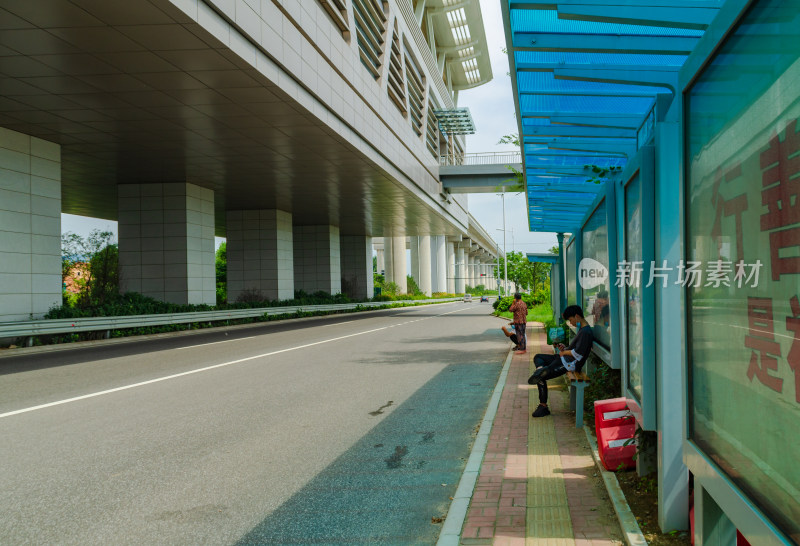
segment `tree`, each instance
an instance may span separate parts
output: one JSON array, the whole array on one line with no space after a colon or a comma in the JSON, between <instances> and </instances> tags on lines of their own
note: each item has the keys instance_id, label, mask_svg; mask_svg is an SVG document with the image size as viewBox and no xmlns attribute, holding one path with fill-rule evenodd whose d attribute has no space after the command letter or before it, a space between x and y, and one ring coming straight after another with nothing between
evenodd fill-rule
<instances>
[{"instance_id":1,"label":"tree","mask_svg":"<svg viewBox=\"0 0 800 546\"><path fill-rule=\"evenodd\" d=\"M521 192L525 190L524 177L522 172L509 165L505 167L512 172L513 176L514 184L510 186L505 187L505 189L511 192ZM502 137L498 142L498 144L511 144L522 149L520 140L518 134L510 134ZM503 189L502 184L495 189L499 190Z\"/></svg>"},{"instance_id":2,"label":"tree","mask_svg":"<svg viewBox=\"0 0 800 546\"><path fill-rule=\"evenodd\" d=\"M86 239L72 232L66 232L61 236L62 250L62 278L64 282L78 269L85 271L85 276L79 283L78 305L85 307L104 304L109 298L117 293L119 289L118 260L118 246L112 242L114 236L112 232L94 229Z\"/></svg>"},{"instance_id":3,"label":"tree","mask_svg":"<svg viewBox=\"0 0 800 546\"><path fill-rule=\"evenodd\" d=\"M226 242L223 242L216 251L215 256L216 291L216 299L218 304L227 303L227 261Z\"/></svg>"},{"instance_id":4,"label":"tree","mask_svg":"<svg viewBox=\"0 0 800 546\"><path fill-rule=\"evenodd\" d=\"M93 256L90 262L91 282L89 289L89 293L91 305L103 305L107 302L115 297L119 292L119 253L117 244L107 244Z\"/></svg>"}]
</instances>

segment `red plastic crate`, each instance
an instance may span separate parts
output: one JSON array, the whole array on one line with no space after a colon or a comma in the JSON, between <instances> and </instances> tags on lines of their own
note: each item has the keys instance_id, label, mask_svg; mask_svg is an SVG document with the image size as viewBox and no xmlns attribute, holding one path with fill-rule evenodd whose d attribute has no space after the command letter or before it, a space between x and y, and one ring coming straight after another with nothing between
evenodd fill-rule
<instances>
[{"instance_id":1,"label":"red plastic crate","mask_svg":"<svg viewBox=\"0 0 800 546\"><path fill-rule=\"evenodd\" d=\"M604 416L605 413L627 410L627 402L625 398L617 398L613 399L599 400L594 402L595 418L595 423L596 429L605 428L612 426L617 426L634 422L633 416L610 419L605 419Z\"/></svg>"},{"instance_id":2,"label":"red plastic crate","mask_svg":"<svg viewBox=\"0 0 800 546\"><path fill-rule=\"evenodd\" d=\"M599 455L604 467L608 470L615 471L621 468L631 468L635 466L634 456L636 452L636 445L632 442L628 443L627 440L634 438L636 430L635 420L632 415L606 419L604 414L628 410L625 398L594 401L595 413L595 424Z\"/></svg>"}]
</instances>

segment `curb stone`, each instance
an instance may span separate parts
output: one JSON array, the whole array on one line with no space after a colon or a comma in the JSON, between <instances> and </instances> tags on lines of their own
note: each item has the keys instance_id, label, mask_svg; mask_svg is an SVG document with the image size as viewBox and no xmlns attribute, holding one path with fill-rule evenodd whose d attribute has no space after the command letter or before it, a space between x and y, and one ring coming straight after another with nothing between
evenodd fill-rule
<instances>
[{"instance_id":1,"label":"curb stone","mask_svg":"<svg viewBox=\"0 0 800 546\"><path fill-rule=\"evenodd\" d=\"M458 546L470 503L480 471L483 459L488 443L491 431L505 385L513 355L513 351L509 351L483 419L468 460L444 523L437 542L437 546Z\"/></svg>"},{"instance_id":2,"label":"curb stone","mask_svg":"<svg viewBox=\"0 0 800 546\"><path fill-rule=\"evenodd\" d=\"M628 546L647 546L647 542L639 527L635 517L631 511L623 494L615 474L604 469L600 461L596 440L594 436L588 428L584 425L584 430L592 452L592 456L598 469L601 474L608 493L611 500L621 528L625 541Z\"/></svg>"}]
</instances>

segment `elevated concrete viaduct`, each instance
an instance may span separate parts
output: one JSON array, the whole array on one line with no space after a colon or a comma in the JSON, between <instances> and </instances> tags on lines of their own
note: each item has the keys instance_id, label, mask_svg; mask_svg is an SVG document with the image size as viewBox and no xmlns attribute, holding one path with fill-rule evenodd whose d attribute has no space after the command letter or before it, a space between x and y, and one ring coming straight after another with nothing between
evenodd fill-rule
<instances>
[{"instance_id":1,"label":"elevated concrete viaduct","mask_svg":"<svg viewBox=\"0 0 800 546\"><path fill-rule=\"evenodd\" d=\"M492 77L478 0L445 5L445 0L140 0L116 2L94 0L40 0L36 2L0 1L0 321L37 317L61 301L60 220L61 212L115 220L119 223L121 288L175 303L214 303L214 235L228 237L229 298L253 289L270 298L290 298L296 289L371 296L372 237L402 240L413 236L423 246L425 272L419 279L430 292L454 280L453 291L462 287L472 246L450 249L449 238L469 238L491 255L494 244L468 215L466 197L445 192L439 177L439 156L464 154L463 137L442 134L435 112L456 107L458 91L484 83ZM401 286L405 283L399 244L383 255Z\"/></svg>"}]
</instances>

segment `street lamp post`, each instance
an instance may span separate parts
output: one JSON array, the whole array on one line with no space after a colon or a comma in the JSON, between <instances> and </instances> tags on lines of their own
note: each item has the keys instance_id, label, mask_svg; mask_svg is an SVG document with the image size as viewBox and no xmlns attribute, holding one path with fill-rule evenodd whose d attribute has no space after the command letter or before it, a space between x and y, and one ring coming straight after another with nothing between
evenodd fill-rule
<instances>
[{"instance_id":1,"label":"street lamp post","mask_svg":"<svg viewBox=\"0 0 800 546\"><path fill-rule=\"evenodd\" d=\"M503 214L503 229L496 229L503 232L504 264L504 280L503 287L504 295L507 295L508 289L507 259L506 228L505 216L504 195L504 187L503 192L500 195L502 199L503 208L502 206ZM499 252L498 254L498 265L499 263Z\"/></svg>"}]
</instances>

